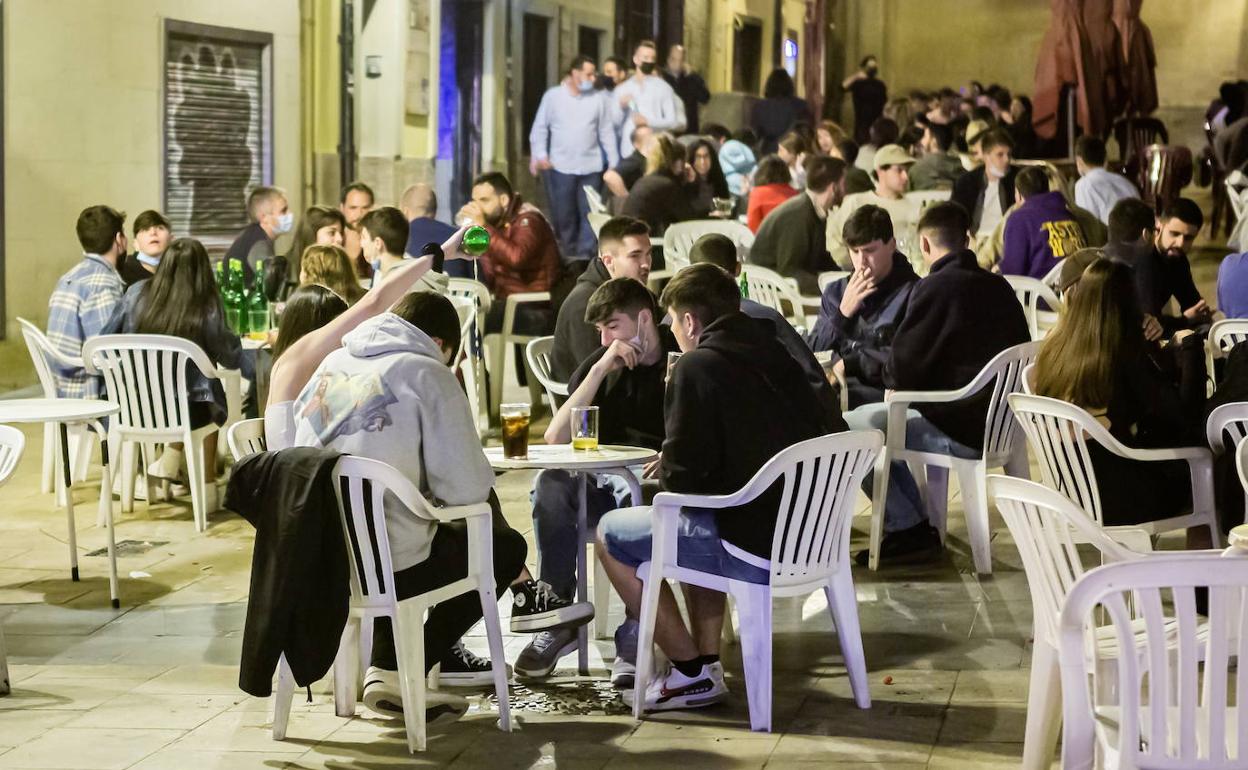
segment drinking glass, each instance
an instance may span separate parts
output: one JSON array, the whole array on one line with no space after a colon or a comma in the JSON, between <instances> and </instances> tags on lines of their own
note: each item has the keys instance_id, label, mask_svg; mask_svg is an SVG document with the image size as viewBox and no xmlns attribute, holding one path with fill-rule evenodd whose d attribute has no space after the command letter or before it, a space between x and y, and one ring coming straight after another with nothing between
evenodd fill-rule
<instances>
[{"instance_id":1,"label":"drinking glass","mask_svg":"<svg viewBox=\"0 0 1248 770\"><path fill-rule=\"evenodd\" d=\"M571 411L572 427L572 444L574 450L596 450L598 446L599 414L599 407L594 406L586 407L573 407Z\"/></svg>"},{"instance_id":2,"label":"drinking glass","mask_svg":"<svg viewBox=\"0 0 1248 770\"><path fill-rule=\"evenodd\" d=\"M526 403L500 404L500 413L502 425L502 440L504 457L508 459L527 459L528 439L530 420L530 406Z\"/></svg>"},{"instance_id":3,"label":"drinking glass","mask_svg":"<svg viewBox=\"0 0 1248 770\"><path fill-rule=\"evenodd\" d=\"M674 368L682 353L680 352L669 352L667 355L667 361L665 377L665 384L670 381Z\"/></svg>"}]
</instances>

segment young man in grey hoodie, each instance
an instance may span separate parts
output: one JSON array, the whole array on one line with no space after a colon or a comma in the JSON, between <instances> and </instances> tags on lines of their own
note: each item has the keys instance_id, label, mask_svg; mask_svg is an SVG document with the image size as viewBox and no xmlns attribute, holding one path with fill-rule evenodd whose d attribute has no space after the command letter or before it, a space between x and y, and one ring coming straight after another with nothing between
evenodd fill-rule
<instances>
[{"instance_id":1,"label":"young man in grey hoodie","mask_svg":"<svg viewBox=\"0 0 1248 770\"><path fill-rule=\"evenodd\" d=\"M426 497L450 506L489 501L494 509L494 569L498 592L511 585L516 606L512 622L523 615L530 626L589 622L593 605L561 602L545 586L530 579L524 565L527 547L523 537L504 522L493 486L494 475L482 450L465 395L448 364L458 352L460 341L458 315L449 300L431 292L412 292L386 313L363 323L343 338L343 347L328 355L295 403L296 445L324 447L386 462L411 479ZM385 513L397 596L401 599L439 587L465 573L467 566L467 532L461 523L437 524L419 517L388 495ZM468 593L434 606L424 624L427 670L440 663L442 683L475 685L489 678L490 664L467 651L458 640L482 617L479 597ZM375 619L371 665L365 677L364 703L382 715L402 715L393 630L388 619ZM463 698L430 691L427 720L460 716L467 706Z\"/></svg>"}]
</instances>

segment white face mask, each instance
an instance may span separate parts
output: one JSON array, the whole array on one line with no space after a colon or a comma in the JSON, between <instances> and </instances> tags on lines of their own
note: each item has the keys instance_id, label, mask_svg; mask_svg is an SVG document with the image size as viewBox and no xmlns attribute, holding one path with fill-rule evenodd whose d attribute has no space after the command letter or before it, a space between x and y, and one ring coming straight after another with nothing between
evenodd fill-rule
<instances>
[{"instance_id":1,"label":"white face mask","mask_svg":"<svg viewBox=\"0 0 1248 770\"><path fill-rule=\"evenodd\" d=\"M139 262L153 268L159 265L160 259L160 255L150 255L140 251L136 252L136 257Z\"/></svg>"},{"instance_id":2,"label":"white face mask","mask_svg":"<svg viewBox=\"0 0 1248 770\"><path fill-rule=\"evenodd\" d=\"M293 213L289 211L278 216L275 228L275 232L279 234L283 234L291 231L293 227Z\"/></svg>"}]
</instances>

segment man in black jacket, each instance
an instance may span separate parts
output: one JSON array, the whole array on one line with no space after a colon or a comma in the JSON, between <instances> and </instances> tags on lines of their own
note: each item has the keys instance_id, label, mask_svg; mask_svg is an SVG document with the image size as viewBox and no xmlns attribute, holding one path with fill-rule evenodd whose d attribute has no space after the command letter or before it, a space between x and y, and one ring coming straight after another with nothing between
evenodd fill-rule
<instances>
[{"instance_id":1,"label":"man in black jacket","mask_svg":"<svg viewBox=\"0 0 1248 770\"><path fill-rule=\"evenodd\" d=\"M716 265L697 264L678 272L664 290L661 303L668 310L674 334L683 354L671 373L665 399L665 430L660 475L664 490L692 494L724 494L738 490L772 457L788 446L832 431L801 368L777 340L770 322L747 317L739 311L740 297L732 277ZM646 693L638 693L648 711L697 707L723 700L727 692L718 655L724 608L724 594L685 585L692 632L685 627L670 589L662 587L654 638L674 665L666 675L655 679ZM780 491L774 487L746 505L716 511L685 509L677 525L681 565L747 582L766 583L769 574L759 563L770 558ZM637 614L643 589L635 569L652 557L651 509L639 507L615 510L603 517L598 529L600 559L630 613Z\"/></svg>"},{"instance_id":2,"label":"man in black jacket","mask_svg":"<svg viewBox=\"0 0 1248 770\"><path fill-rule=\"evenodd\" d=\"M845 163L837 158L814 156L806 160L807 185L804 191L784 202L769 213L760 227L750 253L750 262L774 270L784 276L797 280L801 294L812 296L818 294L817 277L819 272L837 268L827 250L826 223L828 213L842 202L845 194Z\"/></svg>"},{"instance_id":3,"label":"man in black jacket","mask_svg":"<svg viewBox=\"0 0 1248 770\"><path fill-rule=\"evenodd\" d=\"M977 242L990 238L995 229L1015 202L1016 196L1014 183L1019 169L1011 164L1013 142L1008 132L996 127L985 132L979 142L984 164L964 174L954 183L951 200L961 205L970 217L970 232Z\"/></svg>"},{"instance_id":4,"label":"man in black jacket","mask_svg":"<svg viewBox=\"0 0 1248 770\"><path fill-rule=\"evenodd\" d=\"M1029 330L1021 307L1006 280L979 267L974 253L968 249L968 217L961 205L950 202L932 206L923 214L918 229L920 250L931 271L913 289L905 316L898 326L884 377L888 389L912 391L951 390L966 386L998 352L1029 340ZM907 414L906 447L973 459L981 455L991 387L954 403L920 403ZM890 472L880 559L890 560L934 554L940 550L939 534L927 521L915 481L904 462L893 462ZM845 416L852 429L887 429L887 402L857 408ZM866 550L855 557L859 564L867 564ZM870 495L870 479L863 486Z\"/></svg>"},{"instance_id":5,"label":"man in black jacket","mask_svg":"<svg viewBox=\"0 0 1248 770\"><path fill-rule=\"evenodd\" d=\"M918 279L906 256L897 251L891 218L886 209L873 205L866 205L854 212L845 223L843 234L854 269L851 275L829 284L824 290L820 311L808 342L815 351L834 351L838 358L835 365L847 382L850 409L869 403L882 401L884 396L884 369L890 355L893 337L906 312L911 293Z\"/></svg>"},{"instance_id":6,"label":"man in black jacket","mask_svg":"<svg viewBox=\"0 0 1248 770\"><path fill-rule=\"evenodd\" d=\"M600 347L600 334L593 324L585 321L585 313L588 301L597 288L610 279L624 277L646 284L652 265L652 248L648 226L640 220L623 216L613 218L605 223L599 233L599 257L590 262L560 307L555 327L554 341L551 353L551 374L557 381L567 382L579 365Z\"/></svg>"}]
</instances>

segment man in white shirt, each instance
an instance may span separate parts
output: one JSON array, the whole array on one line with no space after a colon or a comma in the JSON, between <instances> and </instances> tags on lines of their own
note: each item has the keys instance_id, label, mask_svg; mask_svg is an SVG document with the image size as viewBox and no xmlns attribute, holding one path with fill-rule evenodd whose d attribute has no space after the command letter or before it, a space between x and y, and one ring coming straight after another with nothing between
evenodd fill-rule
<instances>
[{"instance_id":1,"label":"man in white shirt","mask_svg":"<svg viewBox=\"0 0 1248 770\"><path fill-rule=\"evenodd\" d=\"M686 121L683 105L673 89L657 72L657 49L654 41L644 40L637 45L634 55L635 74L626 81L617 86L612 94L627 116L621 131L622 137L631 137L634 127L648 126L655 132L669 131L678 133L684 130ZM620 157L628 157L634 150L631 141L621 142Z\"/></svg>"},{"instance_id":2,"label":"man in white shirt","mask_svg":"<svg viewBox=\"0 0 1248 770\"><path fill-rule=\"evenodd\" d=\"M1089 211L1103 223L1108 224L1110 212L1118 201L1127 198L1139 198L1139 192L1133 183L1123 176L1104 169L1107 154L1104 142L1095 136L1085 135L1077 140L1075 149L1076 165L1080 178L1075 185L1076 205Z\"/></svg>"},{"instance_id":3,"label":"man in white shirt","mask_svg":"<svg viewBox=\"0 0 1248 770\"><path fill-rule=\"evenodd\" d=\"M917 247L916 229L920 213L918 201L905 198L909 180L909 169L916 160L897 144L889 144L880 148L874 157L876 184L875 190L847 195L841 205L827 219L827 244L829 253L838 266L844 269L853 269L848 247L842 237L845 224L854 212L866 205L878 206L888 212L895 232L897 250L905 256L920 276L926 274L927 270Z\"/></svg>"}]
</instances>

